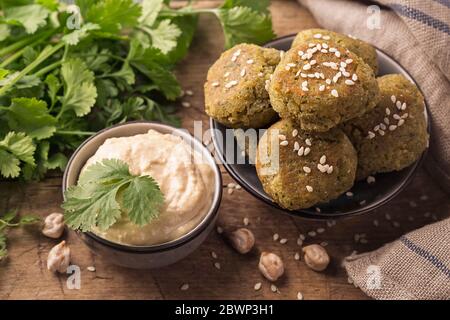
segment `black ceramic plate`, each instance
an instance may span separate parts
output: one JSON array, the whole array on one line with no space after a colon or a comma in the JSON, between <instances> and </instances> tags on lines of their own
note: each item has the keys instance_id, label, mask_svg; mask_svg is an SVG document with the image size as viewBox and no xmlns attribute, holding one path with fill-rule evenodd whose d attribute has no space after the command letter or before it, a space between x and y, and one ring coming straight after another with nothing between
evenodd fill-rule
<instances>
[{"instance_id":1,"label":"black ceramic plate","mask_svg":"<svg viewBox=\"0 0 450 320\"><path fill-rule=\"evenodd\" d=\"M256 173L254 165L248 164L247 160L245 164L235 164L243 162L235 160L240 157L242 151L231 134L227 137L225 130L228 128L212 119L210 121L211 128L217 130L222 133L222 138L212 130L212 136L217 155L222 162L229 173L241 186L253 195L274 207L282 210L290 214L307 218L318 219L334 218L354 215L368 212L386 203L398 195L411 179L424 158L424 153L419 160L409 167L402 170L388 173L377 174L375 183L369 185L366 181L357 182L350 191L354 194L353 197L349 197L344 194L338 198L327 203L321 204L313 208L301 210L291 211L280 208L264 191ZM379 75L383 75L393 73L398 73L403 75L410 80L414 81L404 68L398 63L382 51L377 49L379 65ZM292 35L280 38L266 44L265 46L274 48L285 51L289 49L295 35ZM224 148L225 144L225 139L234 139L233 148ZM429 132L429 118L427 114L427 104L425 111Z\"/></svg>"}]
</instances>

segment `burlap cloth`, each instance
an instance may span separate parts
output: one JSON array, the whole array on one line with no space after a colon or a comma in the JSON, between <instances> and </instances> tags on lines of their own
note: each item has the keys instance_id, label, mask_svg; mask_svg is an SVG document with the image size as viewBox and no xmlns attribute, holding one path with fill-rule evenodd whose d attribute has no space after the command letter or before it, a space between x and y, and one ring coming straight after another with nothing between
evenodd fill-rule
<instances>
[{"instance_id":1,"label":"burlap cloth","mask_svg":"<svg viewBox=\"0 0 450 320\"><path fill-rule=\"evenodd\" d=\"M374 3L363 1L335 0L297 0L309 9L321 26L328 29L355 36L375 45L400 62L417 82L428 103L431 116L431 132L430 151L425 162L427 169L446 190L450 192L450 0L379 0ZM389 244L375 251L346 258L344 264L350 279L368 295L377 299L450 299L450 220L448 219L412 232ZM373 28L377 9L368 5L378 4L380 8L379 28Z\"/></svg>"}]
</instances>

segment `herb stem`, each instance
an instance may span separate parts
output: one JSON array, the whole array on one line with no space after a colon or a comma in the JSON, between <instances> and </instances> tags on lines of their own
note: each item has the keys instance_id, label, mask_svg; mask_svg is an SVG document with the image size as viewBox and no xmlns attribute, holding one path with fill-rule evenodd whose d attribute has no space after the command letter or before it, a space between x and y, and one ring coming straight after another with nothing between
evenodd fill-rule
<instances>
[{"instance_id":1,"label":"herb stem","mask_svg":"<svg viewBox=\"0 0 450 320\"><path fill-rule=\"evenodd\" d=\"M13 86L21 79L25 76L40 64L48 58L59 50L64 46L64 42L62 42L52 47L53 46L50 46L46 47L32 63L27 66L13 79L10 82L0 89L0 97L2 96Z\"/></svg>"},{"instance_id":2,"label":"herb stem","mask_svg":"<svg viewBox=\"0 0 450 320\"><path fill-rule=\"evenodd\" d=\"M96 132L78 131L71 131L59 130L55 132L55 134L64 135L75 135L90 136L95 134Z\"/></svg>"},{"instance_id":3,"label":"herb stem","mask_svg":"<svg viewBox=\"0 0 450 320\"><path fill-rule=\"evenodd\" d=\"M42 34L38 34L18 41L0 50L0 56L4 56L8 54L24 47L36 41L37 40L42 41L52 35L57 31L55 30L50 30Z\"/></svg>"},{"instance_id":4,"label":"herb stem","mask_svg":"<svg viewBox=\"0 0 450 320\"><path fill-rule=\"evenodd\" d=\"M33 75L37 76L35 77L40 77L45 74L55 69L61 65L62 63L61 59L60 61L54 62L54 63L47 66L41 69Z\"/></svg>"}]
</instances>

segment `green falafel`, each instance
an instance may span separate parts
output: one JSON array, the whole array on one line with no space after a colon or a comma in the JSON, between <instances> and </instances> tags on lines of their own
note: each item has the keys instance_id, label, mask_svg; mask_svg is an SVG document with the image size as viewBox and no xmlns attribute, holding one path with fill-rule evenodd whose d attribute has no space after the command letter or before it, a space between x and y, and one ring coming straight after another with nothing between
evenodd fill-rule
<instances>
[{"instance_id":1,"label":"green falafel","mask_svg":"<svg viewBox=\"0 0 450 320\"><path fill-rule=\"evenodd\" d=\"M280 53L277 49L264 48L249 44L240 44L224 52L208 71L207 80L204 87L205 93L205 110L208 115L225 125L234 128L258 128L266 126L276 120L277 114L271 107L266 86L266 82L270 77L280 60Z\"/></svg>"},{"instance_id":2,"label":"green falafel","mask_svg":"<svg viewBox=\"0 0 450 320\"><path fill-rule=\"evenodd\" d=\"M357 117L374 108L379 98L379 91L377 82L372 70L361 58L343 47L331 47L318 41L307 44L302 44L292 48L284 55L276 69L270 82L269 88L270 102L281 118L289 118L297 122L302 130L324 132L347 120Z\"/></svg>"},{"instance_id":3,"label":"green falafel","mask_svg":"<svg viewBox=\"0 0 450 320\"><path fill-rule=\"evenodd\" d=\"M343 129L349 137L358 152L358 160L357 179L363 179L372 174L400 170L410 165L416 161L427 147L428 141L427 125L424 114L424 99L417 87L402 75L396 74L391 74L377 78L381 94L381 100L375 108L358 118L350 120L343 125Z\"/></svg>"},{"instance_id":4,"label":"green falafel","mask_svg":"<svg viewBox=\"0 0 450 320\"><path fill-rule=\"evenodd\" d=\"M378 63L376 50L369 44L361 40L339 33L322 29L307 29L299 32L295 38L292 46L296 46L302 44L307 44L314 41L321 41L328 44L333 43L338 46L341 46L353 52L365 61L373 70L375 75L378 73Z\"/></svg>"},{"instance_id":5,"label":"green falafel","mask_svg":"<svg viewBox=\"0 0 450 320\"><path fill-rule=\"evenodd\" d=\"M352 187L356 173L357 161L356 152L346 135L340 129L336 128L324 133L315 133L303 131L291 120L283 119L271 126L262 137L258 145L256 164L257 173L265 191L282 207L291 210L307 208L334 199Z\"/></svg>"}]
</instances>

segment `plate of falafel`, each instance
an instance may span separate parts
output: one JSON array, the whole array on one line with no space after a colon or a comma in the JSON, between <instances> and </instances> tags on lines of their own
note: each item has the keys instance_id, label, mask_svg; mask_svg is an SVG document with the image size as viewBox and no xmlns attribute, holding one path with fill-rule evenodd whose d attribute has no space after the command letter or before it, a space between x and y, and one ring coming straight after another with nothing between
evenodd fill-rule
<instances>
[{"instance_id":1,"label":"plate of falafel","mask_svg":"<svg viewBox=\"0 0 450 320\"><path fill-rule=\"evenodd\" d=\"M205 87L205 112L209 115L216 154L232 177L245 189L268 204L292 214L310 218L334 218L368 212L386 203L399 193L411 179L422 161L429 143L429 121L425 100L411 76L393 59L370 44L353 37L322 29L309 29L290 36L277 39L261 47L250 44L240 44L224 52L209 70Z\"/></svg>"}]
</instances>

